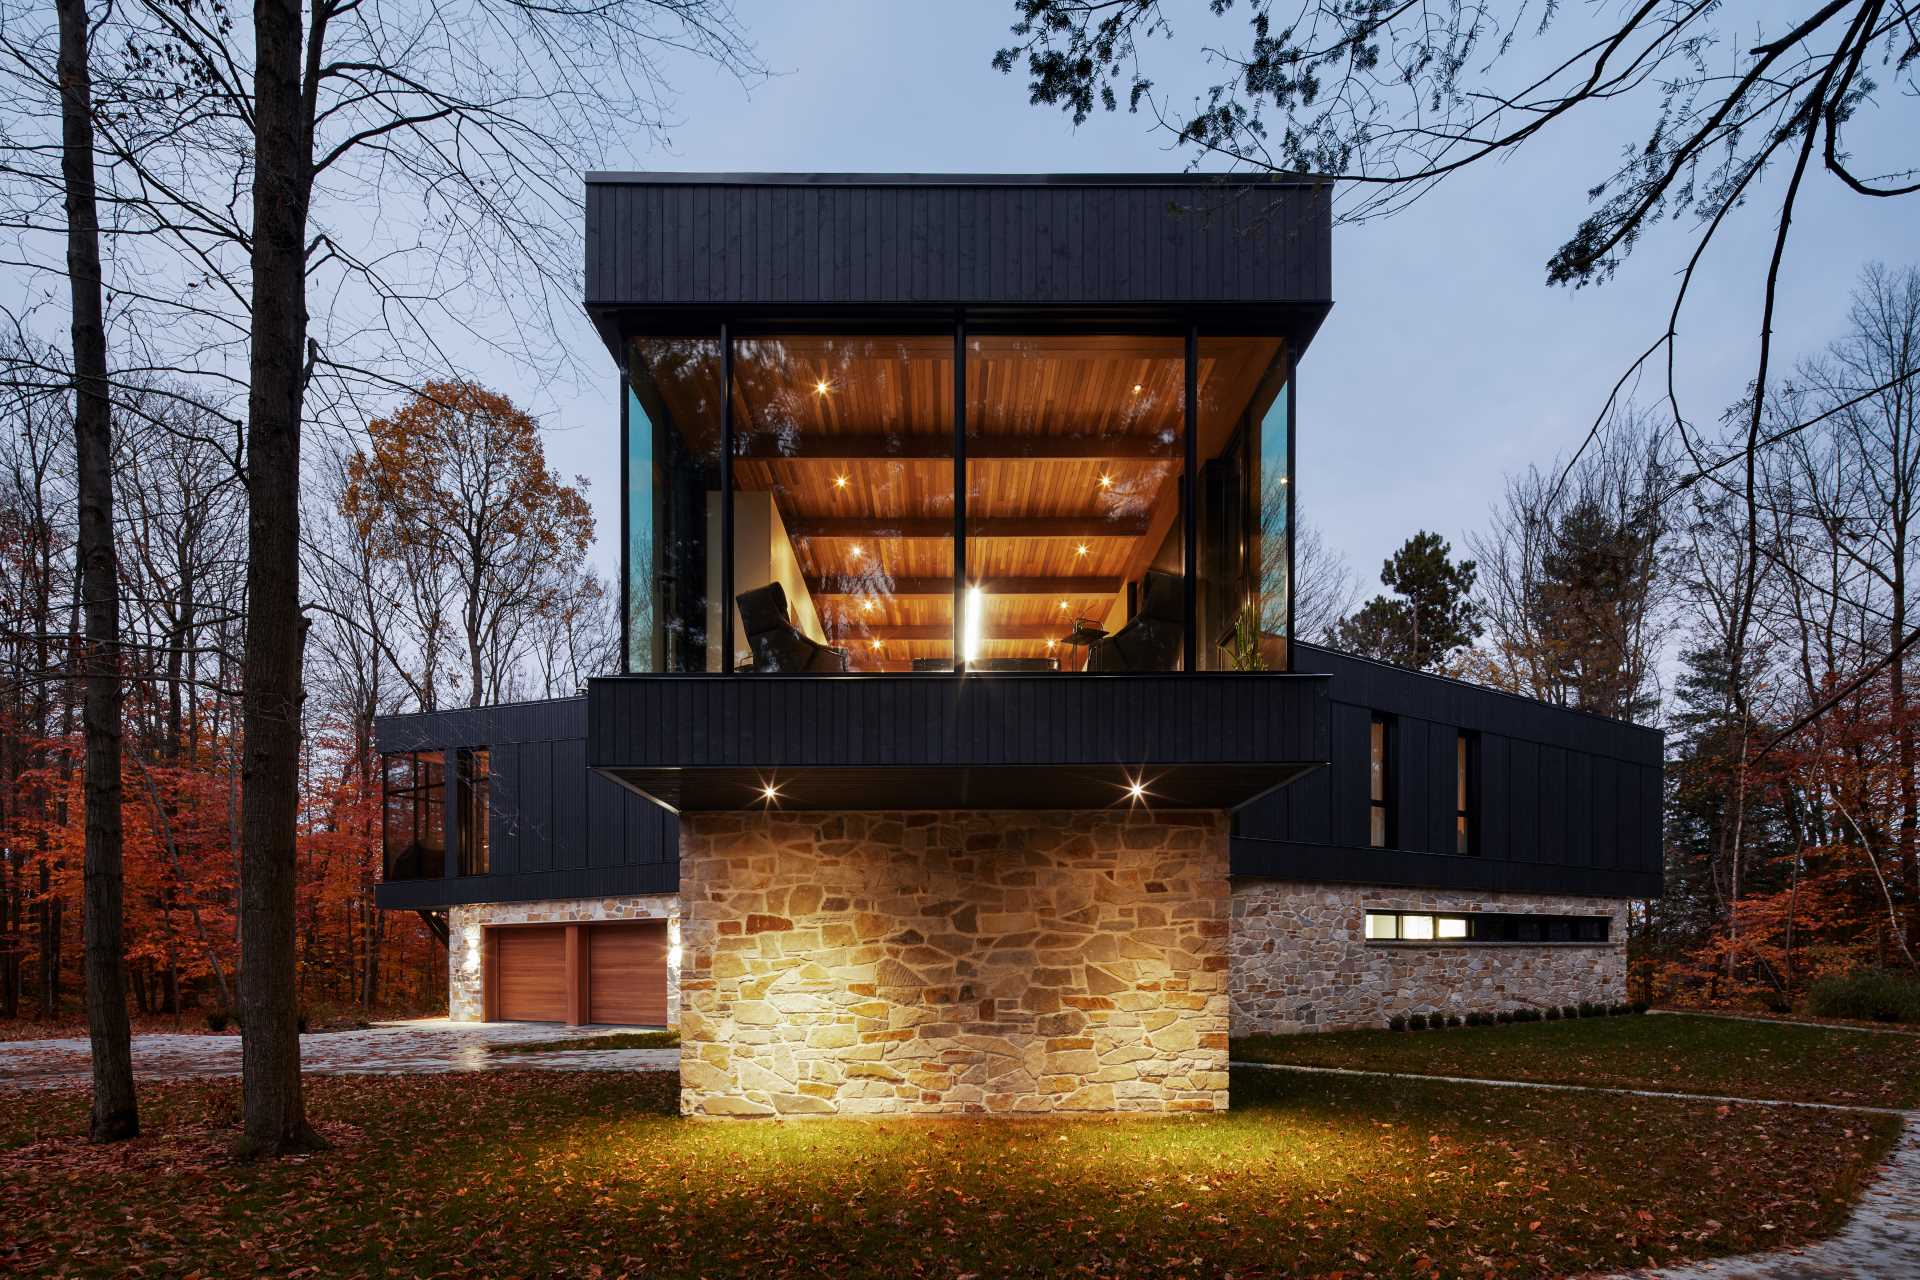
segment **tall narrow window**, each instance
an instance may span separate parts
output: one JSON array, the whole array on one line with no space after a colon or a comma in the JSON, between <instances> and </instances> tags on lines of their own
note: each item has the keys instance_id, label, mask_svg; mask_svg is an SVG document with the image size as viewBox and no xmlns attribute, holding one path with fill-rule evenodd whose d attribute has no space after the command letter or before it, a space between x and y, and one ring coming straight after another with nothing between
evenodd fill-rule
<instances>
[{"instance_id":1,"label":"tall narrow window","mask_svg":"<svg viewBox=\"0 0 1920 1280\"><path fill-rule=\"evenodd\" d=\"M489 869L489 832L490 754L486 747L459 749L459 867L461 875L486 875Z\"/></svg>"},{"instance_id":2,"label":"tall narrow window","mask_svg":"<svg viewBox=\"0 0 1920 1280\"><path fill-rule=\"evenodd\" d=\"M1396 834L1394 809L1391 801L1393 777L1392 743L1393 735L1391 718L1375 712L1370 723L1370 845L1376 848L1394 848Z\"/></svg>"},{"instance_id":3,"label":"tall narrow window","mask_svg":"<svg viewBox=\"0 0 1920 1280\"><path fill-rule=\"evenodd\" d=\"M444 757L440 751L391 753L383 756L383 850L386 881L439 877L444 873Z\"/></svg>"},{"instance_id":4,"label":"tall narrow window","mask_svg":"<svg viewBox=\"0 0 1920 1280\"><path fill-rule=\"evenodd\" d=\"M1476 851L1475 817L1473 804L1474 756L1474 735L1462 730L1456 737L1456 817L1455 822L1456 854L1469 854Z\"/></svg>"}]
</instances>

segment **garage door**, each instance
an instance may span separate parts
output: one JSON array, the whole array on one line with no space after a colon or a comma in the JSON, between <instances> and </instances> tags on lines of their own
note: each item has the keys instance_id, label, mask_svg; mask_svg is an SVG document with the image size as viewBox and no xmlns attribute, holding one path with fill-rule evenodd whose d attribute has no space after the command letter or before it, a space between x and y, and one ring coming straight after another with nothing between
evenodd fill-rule
<instances>
[{"instance_id":1,"label":"garage door","mask_svg":"<svg viewBox=\"0 0 1920 1280\"><path fill-rule=\"evenodd\" d=\"M496 990L495 997L496 1017L511 1021L565 1021L567 1014L567 983L564 926L501 928L493 931Z\"/></svg>"},{"instance_id":2,"label":"garage door","mask_svg":"<svg viewBox=\"0 0 1920 1280\"><path fill-rule=\"evenodd\" d=\"M588 927L585 950L588 967L588 1017L592 1023L662 1025L666 1023L666 971L667 947L665 922L593 925Z\"/></svg>"}]
</instances>

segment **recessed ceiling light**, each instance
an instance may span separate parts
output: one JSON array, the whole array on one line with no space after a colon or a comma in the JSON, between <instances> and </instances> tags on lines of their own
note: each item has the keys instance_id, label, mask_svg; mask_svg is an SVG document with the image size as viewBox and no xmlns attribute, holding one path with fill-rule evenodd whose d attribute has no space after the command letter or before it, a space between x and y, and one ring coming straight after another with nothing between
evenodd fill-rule
<instances>
[{"instance_id":1,"label":"recessed ceiling light","mask_svg":"<svg viewBox=\"0 0 1920 1280\"><path fill-rule=\"evenodd\" d=\"M1143 384L1135 383L1132 388L1133 394L1140 394L1143 390Z\"/></svg>"},{"instance_id":2,"label":"recessed ceiling light","mask_svg":"<svg viewBox=\"0 0 1920 1280\"><path fill-rule=\"evenodd\" d=\"M1083 557L1089 555L1089 549L1087 545L1083 543L1077 545L1075 549L1076 555Z\"/></svg>"},{"instance_id":3,"label":"recessed ceiling light","mask_svg":"<svg viewBox=\"0 0 1920 1280\"><path fill-rule=\"evenodd\" d=\"M827 395L830 389L830 383L824 379L816 381L814 388L815 394L821 396Z\"/></svg>"},{"instance_id":4,"label":"recessed ceiling light","mask_svg":"<svg viewBox=\"0 0 1920 1280\"><path fill-rule=\"evenodd\" d=\"M853 558L857 559L861 557L863 553L862 548L859 544L854 544L850 549L850 553Z\"/></svg>"},{"instance_id":5,"label":"recessed ceiling light","mask_svg":"<svg viewBox=\"0 0 1920 1280\"><path fill-rule=\"evenodd\" d=\"M849 477L844 474L837 474L834 478L834 486L839 489L845 489L848 485L849 481Z\"/></svg>"},{"instance_id":6,"label":"recessed ceiling light","mask_svg":"<svg viewBox=\"0 0 1920 1280\"><path fill-rule=\"evenodd\" d=\"M1058 608L1063 611L1069 608L1069 602L1065 600L1061 600L1058 604Z\"/></svg>"},{"instance_id":7,"label":"recessed ceiling light","mask_svg":"<svg viewBox=\"0 0 1920 1280\"><path fill-rule=\"evenodd\" d=\"M1130 798L1137 801L1145 797L1146 790L1143 782L1135 781L1129 784L1127 789Z\"/></svg>"},{"instance_id":8,"label":"recessed ceiling light","mask_svg":"<svg viewBox=\"0 0 1920 1280\"><path fill-rule=\"evenodd\" d=\"M777 787L771 783L767 783L762 786L761 791L762 796L765 801L771 802L778 798L779 793Z\"/></svg>"},{"instance_id":9,"label":"recessed ceiling light","mask_svg":"<svg viewBox=\"0 0 1920 1280\"><path fill-rule=\"evenodd\" d=\"M1103 473L1099 478L1098 484L1102 488L1111 488L1114 483L1112 475L1108 473Z\"/></svg>"},{"instance_id":10,"label":"recessed ceiling light","mask_svg":"<svg viewBox=\"0 0 1920 1280\"><path fill-rule=\"evenodd\" d=\"M871 641L871 648L876 651L881 650L885 641L876 638Z\"/></svg>"},{"instance_id":11,"label":"recessed ceiling light","mask_svg":"<svg viewBox=\"0 0 1920 1280\"><path fill-rule=\"evenodd\" d=\"M862 601L861 607L863 612L872 612L875 608L875 602L869 598Z\"/></svg>"}]
</instances>

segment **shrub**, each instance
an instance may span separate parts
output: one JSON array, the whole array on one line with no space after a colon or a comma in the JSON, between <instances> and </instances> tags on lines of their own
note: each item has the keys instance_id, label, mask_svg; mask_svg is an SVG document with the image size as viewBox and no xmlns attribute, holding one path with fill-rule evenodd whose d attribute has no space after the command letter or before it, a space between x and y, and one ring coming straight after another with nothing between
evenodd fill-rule
<instances>
[{"instance_id":1,"label":"shrub","mask_svg":"<svg viewBox=\"0 0 1920 1280\"><path fill-rule=\"evenodd\" d=\"M1578 1015L1583 1018L1590 1018L1601 1016L1603 1011L1600 1006L1591 1001L1582 1000L1578 1006Z\"/></svg>"},{"instance_id":2,"label":"shrub","mask_svg":"<svg viewBox=\"0 0 1920 1280\"><path fill-rule=\"evenodd\" d=\"M1641 1015L1647 1013L1649 1008L1648 1002L1642 1000L1631 1002L1629 1006L1629 1013L1636 1015Z\"/></svg>"},{"instance_id":3,"label":"shrub","mask_svg":"<svg viewBox=\"0 0 1920 1280\"><path fill-rule=\"evenodd\" d=\"M1414 1031L1425 1031L1428 1026L1428 1020L1426 1014L1415 1013L1409 1016L1409 1028Z\"/></svg>"},{"instance_id":4,"label":"shrub","mask_svg":"<svg viewBox=\"0 0 1920 1280\"><path fill-rule=\"evenodd\" d=\"M1451 1029L1458 1028L1462 1025L1462 1020L1458 1015L1450 1014L1446 1018L1446 1026Z\"/></svg>"},{"instance_id":5,"label":"shrub","mask_svg":"<svg viewBox=\"0 0 1920 1280\"><path fill-rule=\"evenodd\" d=\"M1404 1032L1407 1028L1407 1020L1405 1016L1401 1015L1393 1015L1388 1020L1388 1030L1395 1032Z\"/></svg>"},{"instance_id":6,"label":"shrub","mask_svg":"<svg viewBox=\"0 0 1920 1280\"><path fill-rule=\"evenodd\" d=\"M1626 1016L1632 1011L1628 1004L1622 1002L1614 1004L1610 1007L1609 1012L1610 1016Z\"/></svg>"},{"instance_id":7,"label":"shrub","mask_svg":"<svg viewBox=\"0 0 1920 1280\"><path fill-rule=\"evenodd\" d=\"M205 1025L210 1032L219 1033L225 1031L230 1021L229 1011L223 1007L215 1007L207 1010L204 1015Z\"/></svg>"},{"instance_id":8,"label":"shrub","mask_svg":"<svg viewBox=\"0 0 1920 1280\"><path fill-rule=\"evenodd\" d=\"M1495 1016L1496 1022L1500 1024L1511 1024L1514 1020L1514 1012L1507 1010L1501 1010Z\"/></svg>"},{"instance_id":9,"label":"shrub","mask_svg":"<svg viewBox=\"0 0 1920 1280\"><path fill-rule=\"evenodd\" d=\"M1892 1022L1920 1021L1920 982L1909 976L1881 970L1861 970L1845 975L1830 975L1817 980L1808 988L1807 1009L1816 1016Z\"/></svg>"},{"instance_id":10,"label":"shrub","mask_svg":"<svg viewBox=\"0 0 1920 1280\"><path fill-rule=\"evenodd\" d=\"M1556 1021L1562 1019L1562 1012L1560 1008L1550 1006L1544 1012L1544 1018L1548 1021Z\"/></svg>"}]
</instances>

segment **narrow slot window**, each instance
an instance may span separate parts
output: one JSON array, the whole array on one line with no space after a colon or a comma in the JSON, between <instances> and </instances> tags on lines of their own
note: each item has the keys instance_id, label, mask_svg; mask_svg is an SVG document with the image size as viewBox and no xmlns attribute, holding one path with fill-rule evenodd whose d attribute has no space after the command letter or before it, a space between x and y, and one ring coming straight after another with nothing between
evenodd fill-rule
<instances>
[{"instance_id":1,"label":"narrow slot window","mask_svg":"<svg viewBox=\"0 0 1920 1280\"><path fill-rule=\"evenodd\" d=\"M459 749L459 867L461 875L486 875L489 870L490 753L486 747Z\"/></svg>"},{"instance_id":2,"label":"narrow slot window","mask_svg":"<svg viewBox=\"0 0 1920 1280\"><path fill-rule=\"evenodd\" d=\"M1369 775L1370 797L1370 846L1376 848L1396 847L1395 816L1391 799L1393 790L1392 727L1389 717L1375 713L1371 719L1369 744L1370 760Z\"/></svg>"},{"instance_id":3,"label":"narrow slot window","mask_svg":"<svg viewBox=\"0 0 1920 1280\"><path fill-rule=\"evenodd\" d=\"M1456 737L1456 816L1455 825L1456 853L1464 855L1477 852L1477 825L1474 802L1476 771L1474 735L1462 731Z\"/></svg>"}]
</instances>

